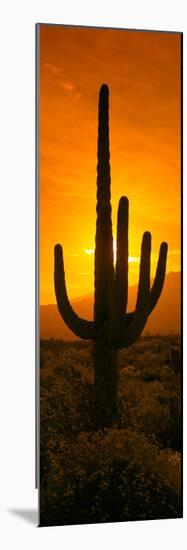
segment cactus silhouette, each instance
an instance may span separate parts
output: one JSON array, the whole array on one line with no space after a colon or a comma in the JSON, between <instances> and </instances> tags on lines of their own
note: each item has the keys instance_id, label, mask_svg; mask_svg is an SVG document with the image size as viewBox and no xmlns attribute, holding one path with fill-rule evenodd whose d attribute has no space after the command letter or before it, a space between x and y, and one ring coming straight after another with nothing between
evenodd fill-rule
<instances>
[{"instance_id":1,"label":"cactus silhouette","mask_svg":"<svg viewBox=\"0 0 187 550\"><path fill-rule=\"evenodd\" d=\"M145 232L142 240L138 291L135 311L127 313L128 287L128 214L129 206L127 197L121 197L118 208L117 225L117 250L116 267L114 264L110 193L111 180L110 175L109 128L109 90L107 85L103 84L100 89L99 98L98 131L97 191L95 253L95 281L94 304L94 321L88 321L79 317L73 310L68 299L66 288L62 247L58 243L55 247L55 290L58 308L63 320L72 331L80 338L93 340L93 349L95 380L95 416L96 424L100 426L106 426L110 425L117 412L117 380L118 364L117 360L118 350L129 347L137 340L145 326L148 317L156 305L162 291L165 277L167 253L167 243L163 242L160 247L159 257L154 281L151 288L150 283L151 233Z\"/></svg>"},{"instance_id":2,"label":"cactus silhouette","mask_svg":"<svg viewBox=\"0 0 187 550\"><path fill-rule=\"evenodd\" d=\"M179 348L172 346L170 350L170 358L172 367L176 375L180 373L181 369L181 357Z\"/></svg>"}]
</instances>

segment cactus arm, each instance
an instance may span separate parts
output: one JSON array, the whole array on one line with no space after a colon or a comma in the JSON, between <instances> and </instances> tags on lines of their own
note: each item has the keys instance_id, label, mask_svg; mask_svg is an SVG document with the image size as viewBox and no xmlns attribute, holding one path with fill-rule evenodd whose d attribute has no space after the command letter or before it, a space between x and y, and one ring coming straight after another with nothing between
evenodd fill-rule
<instances>
[{"instance_id":1,"label":"cactus arm","mask_svg":"<svg viewBox=\"0 0 187 550\"><path fill-rule=\"evenodd\" d=\"M117 221L117 246L116 263L113 286L112 293L112 313L110 321L109 336L111 341L115 342L121 339L123 333L124 313L126 312L128 296L128 208L129 206L127 197L121 197L118 208Z\"/></svg>"},{"instance_id":2,"label":"cactus arm","mask_svg":"<svg viewBox=\"0 0 187 550\"><path fill-rule=\"evenodd\" d=\"M149 312L150 314L156 305L160 297L163 288L165 277L166 269L167 253L168 247L167 243L163 242L162 242L160 247L159 256L154 282L152 286L150 294L150 299Z\"/></svg>"},{"instance_id":3,"label":"cactus arm","mask_svg":"<svg viewBox=\"0 0 187 550\"><path fill-rule=\"evenodd\" d=\"M142 284L139 283L138 295L136 307L135 311L125 314L123 324L123 336L122 340L119 344L119 349L127 347L136 341L136 340L141 333L146 323L148 315L152 312L157 303L162 291L164 283L166 268L167 254L168 246L166 242L161 243L155 278L148 298L148 287L150 283L145 283L145 287L143 290L143 277L145 277L144 269L148 274L149 250L148 252L149 244L149 238L147 233L146 241L147 239L147 245L142 243L142 250L145 245L145 251L143 255L147 260L144 266L144 261L142 256L141 259L142 268L140 265L140 282L142 278ZM148 311L145 310L148 305ZM143 297L145 297L145 303Z\"/></svg>"},{"instance_id":4,"label":"cactus arm","mask_svg":"<svg viewBox=\"0 0 187 550\"><path fill-rule=\"evenodd\" d=\"M144 312L144 316L148 314L148 308L150 292L150 266L151 244L151 235L149 232L145 232L143 236L141 250L140 269L139 282L137 299L136 308L136 313Z\"/></svg>"},{"instance_id":5,"label":"cactus arm","mask_svg":"<svg viewBox=\"0 0 187 550\"><path fill-rule=\"evenodd\" d=\"M129 205L127 197L121 197L119 204L118 210L117 229L117 257L116 262L115 285L115 298L117 302L117 309L120 319L126 311L127 306L128 294L128 213Z\"/></svg>"},{"instance_id":6,"label":"cactus arm","mask_svg":"<svg viewBox=\"0 0 187 550\"><path fill-rule=\"evenodd\" d=\"M137 339L141 333L146 323L149 313L150 285L150 266L151 244L151 236L149 232L145 232L143 236L141 249L140 272L139 279L138 292L136 306L135 311L131 316L131 320L128 326L124 319L122 336L116 346L120 349L128 347L134 343Z\"/></svg>"},{"instance_id":7,"label":"cactus arm","mask_svg":"<svg viewBox=\"0 0 187 550\"><path fill-rule=\"evenodd\" d=\"M64 321L71 330L79 337L85 339L93 339L95 331L94 327L94 323L81 318L75 313L68 299L66 288L63 257L62 246L58 244L55 247L55 267L54 272L55 290L57 303L59 311Z\"/></svg>"},{"instance_id":8,"label":"cactus arm","mask_svg":"<svg viewBox=\"0 0 187 550\"><path fill-rule=\"evenodd\" d=\"M165 277L166 270L167 254L168 247L167 243L163 242L160 247L159 256L156 272L155 278L152 287L151 287L149 303L149 314L152 312L156 305L160 297L163 288ZM134 318L135 316L135 311L130 312L126 313L124 322L125 326L128 326Z\"/></svg>"}]
</instances>

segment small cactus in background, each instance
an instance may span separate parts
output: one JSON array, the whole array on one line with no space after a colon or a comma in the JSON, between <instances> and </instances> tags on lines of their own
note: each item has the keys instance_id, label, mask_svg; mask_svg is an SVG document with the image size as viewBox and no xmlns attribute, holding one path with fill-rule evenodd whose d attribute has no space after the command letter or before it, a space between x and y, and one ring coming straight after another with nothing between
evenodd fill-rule
<instances>
[{"instance_id":1,"label":"small cactus in background","mask_svg":"<svg viewBox=\"0 0 187 550\"><path fill-rule=\"evenodd\" d=\"M160 247L158 263L154 283L150 288L151 233L145 232L143 236L141 250L140 271L137 300L135 310L129 313L126 312L128 296L128 217L129 205L127 197L121 197L119 202L117 224L117 255L116 266L114 265L112 223L111 217L110 186L109 121L108 113L109 109L109 91L108 86L104 84L100 88L99 101L98 144L96 225L95 252L95 282L94 305L94 321L88 321L79 317L73 310L68 299L65 282L65 277L62 247L58 243L55 247L55 290L58 308L65 323L78 337L85 339L92 339L94 344L95 398L95 406L96 424L101 427L110 425L117 412L117 382L118 364L117 357L119 349L126 348L132 345L137 340L145 326L148 317L156 305L162 291L165 277L167 253L167 245L164 241Z\"/></svg>"},{"instance_id":2,"label":"small cactus in background","mask_svg":"<svg viewBox=\"0 0 187 550\"><path fill-rule=\"evenodd\" d=\"M44 355L41 349L40 350L40 368L44 368L45 363L44 359Z\"/></svg>"},{"instance_id":3,"label":"small cactus in background","mask_svg":"<svg viewBox=\"0 0 187 550\"><path fill-rule=\"evenodd\" d=\"M181 371L181 356L179 348L175 347L177 346L172 346L170 350L170 359L172 367L176 375L180 373Z\"/></svg>"}]
</instances>

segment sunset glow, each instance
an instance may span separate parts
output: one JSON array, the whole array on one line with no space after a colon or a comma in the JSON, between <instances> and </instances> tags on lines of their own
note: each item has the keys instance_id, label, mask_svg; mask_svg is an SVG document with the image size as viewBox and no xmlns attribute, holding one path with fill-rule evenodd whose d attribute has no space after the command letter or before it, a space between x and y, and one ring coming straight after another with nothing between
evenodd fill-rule
<instances>
[{"instance_id":1,"label":"sunset glow","mask_svg":"<svg viewBox=\"0 0 187 550\"><path fill-rule=\"evenodd\" d=\"M110 94L110 146L112 214L113 232L115 237L118 202L121 196L126 195L129 200L129 285L138 283L141 242L144 231L150 231L152 236L151 277L155 272L160 244L164 239L169 245L167 271L180 271L180 58L180 34L111 30L41 25L40 30L40 294L40 304L55 303L53 276L53 264L54 244L61 243L63 248L67 287L70 299L92 293L94 288L94 252L96 213L97 118L99 87L104 82L108 83ZM114 261L116 261L116 240L114 236Z\"/></svg>"},{"instance_id":2,"label":"sunset glow","mask_svg":"<svg viewBox=\"0 0 187 550\"><path fill-rule=\"evenodd\" d=\"M114 258L114 262L116 265L117 251L117 246L116 239L113 239L113 248ZM140 262L140 257L136 257L130 256L128 258L128 262L131 263L135 263ZM91 249L84 249L85 254L89 255L94 255L95 249L93 248Z\"/></svg>"}]
</instances>

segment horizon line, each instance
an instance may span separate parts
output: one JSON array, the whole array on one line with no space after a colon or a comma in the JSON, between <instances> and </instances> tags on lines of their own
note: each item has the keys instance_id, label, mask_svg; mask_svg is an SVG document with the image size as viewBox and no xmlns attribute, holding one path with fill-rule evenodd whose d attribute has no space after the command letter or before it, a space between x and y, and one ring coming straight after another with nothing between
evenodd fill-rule
<instances>
[{"instance_id":1,"label":"horizon line","mask_svg":"<svg viewBox=\"0 0 187 550\"><path fill-rule=\"evenodd\" d=\"M83 299L89 298L90 297L94 297L94 291L87 294L81 295L77 297L71 299L71 302L77 302ZM52 303L42 303L38 305L41 307L47 306L45 307L52 306L57 306L56 302ZM181 270L176 271L172 270L167 273L166 274L166 278L171 274L181 274ZM138 287L138 283L132 285L131 286L130 284L129 289L131 288ZM153 276L151 280L155 279L154 278Z\"/></svg>"}]
</instances>

